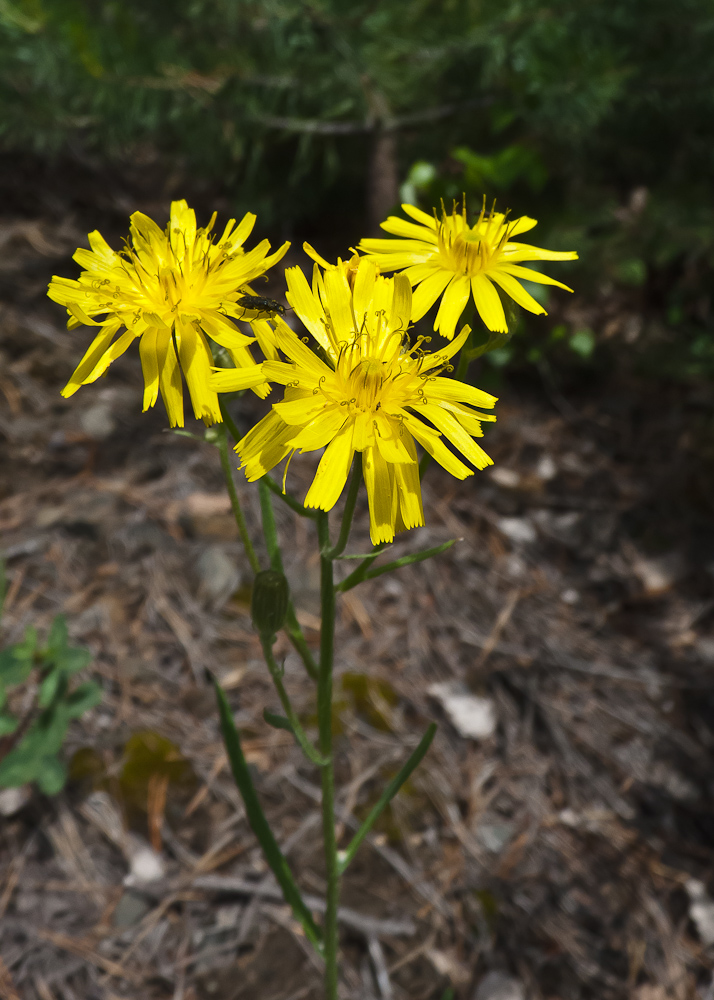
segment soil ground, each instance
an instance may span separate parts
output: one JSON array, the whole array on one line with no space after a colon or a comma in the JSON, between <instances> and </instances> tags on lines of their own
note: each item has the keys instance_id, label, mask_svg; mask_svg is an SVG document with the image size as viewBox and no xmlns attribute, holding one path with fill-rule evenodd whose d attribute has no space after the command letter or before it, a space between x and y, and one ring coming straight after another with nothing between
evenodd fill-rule
<instances>
[{"instance_id":1,"label":"soil ground","mask_svg":"<svg viewBox=\"0 0 714 1000\"><path fill-rule=\"evenodd\" d=\"M712 996L713 939L714 647L711 390L699 384L657 384L613 368L572 390L522 378L503 381L497 424L486 429L493 470L460 483L432 465L424 481L425 528L397 537L393 557L457 537L458 543L438 559L365 584L340 600L335 718L342 844L433 718L440 729L427 759L402 792L344 879L344 997L408 1000L541 998L662 1000ZM305 893L318 897L324 888L317 807L318 777L285 734L264 724L262 709L279 710L247 612L250 577L225 496L217 452L191 420L192 438L169 433L162 408L141 415L141 375L136 351L114 364L106 378L64 401L58 394L89 341L87 330L64 331L62 311L44 298L51 273L74 274L69 256L95 226L117 243L135 206L160 217L168 199L114 197L89 173L87 182L44 179L37 203L28 196L38 178L14 176L0 221L0 529L10 585L2 626L3 645L20 639L29 623L44 631L58 612L66 615L72 639L94 653L89 673L104 684L104 701L72 727L66 748L73 780L52 800L33 791L0 822L0 995L25 1000L319 1000L321 973L274 888L227 770L205 667L214 671L228 691L262 801ZM299 617L313 646L319 625L318 578L311 527L276 501L276 516ZM433 685L448 682L454 695L472 693L495 722L491 735L466 739L454 725ZM296 656L281 639L287 686L308 726L315 715L314 691ZM308 457L292 462L288 486L302 497L315 467ZM258 545L257 493L236 474L238 489ZM265 406L248 395L234 404L236 420L246 429ZM368 550L367 514L362 500L349 550Z\"/></svg>"}]
</instances>

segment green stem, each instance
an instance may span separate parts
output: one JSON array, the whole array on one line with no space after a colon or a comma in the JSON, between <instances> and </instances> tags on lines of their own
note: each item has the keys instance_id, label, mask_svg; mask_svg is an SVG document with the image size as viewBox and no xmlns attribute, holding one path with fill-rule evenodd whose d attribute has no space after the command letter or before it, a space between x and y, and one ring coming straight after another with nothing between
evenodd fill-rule
<instances>
[{"instance_id":1,"label":"green stem","mask_svg":"<svg viewBox=\"0 0 714 1000\"><path fill-rule=\"evenodd\" d=\"M318 517L319 511L305 507L296 500L290 495L283 492L279 485L267 474L262 477L261 482L264 481L268 488L296 513L303 517L307 517L314 520Z\"/></svg>"},{"instance_id":2,"label":"green stem","mask_svg":"<svg viewBox=\"0 0 714 1000\"><path fill-rule=\"evenodd\" d=\"M283 566L276 525L268 488L261 478L258 485L263 532L272 570L283 573Z\"/></svg>"},{"instance_id":3,"label":"green stem","mask_svg":"<svg viewBox=\"0 0 714 1000\"><path fill-rule=\"evenodd\" d=\"M362 467L361 456L356 455L353 461L352 472L338 539L335 545L326 554L330 559L334 559L342 555L347 544L350 532L359 489L362 479Z\"/></svg>"},{"instance_id":4,"label":"green stem","mask_svg":"<svg viewBox=\"0 0 714 1000\"><path fill-rule=\"evenodd\" d=\"M321 767L325 766L327 762L315 749L304 731L294 710L288 696L282 680L282 670L278 665L273 654L272 647L275 636L262 635L260 640L266 662L284 711L289 722L296 741L307 758L314 764Z\"/></svg>"},{"instance_id":5,"label":"green stem","mask_svg":"<svg viewBox=\"0 0 714 1000\"><path fill-rule=\"evenodd\" d=\"M326 909L324 929L325 981L325 1000L338 1000L338 966L337 962L338 940L337 913L339 895L340 875L335 828L335 799L334 766L332 758L332 677L334 654L334 637L336 614L336 599L333 576L333 562L330 553L329 523L327 513L321 511L316 521L321 559L321 632L318 691L319 750L327 762L321 769L323 836L327 880Z\"/></svg>"},{"instance_id":6,"label":"green stem","mask_svg":"<svg viewBox=\"0 0 714 1000\"><path fill-rule=\"evenodd\" d=\"M270 498L270 483L265 481L270 477L264 476L258 482L263 531L271 563L271 568L279 572L283 573L283 566L274 515ZM308 674L314 682L318 680L318 668L314 658L308 646L303 632L298 622L292 596L289 602L285 629L296 651L302 660Z\"/></svg>"},{"instance_id":7,"label":"green stem","mask_svg":"<svg viewBox=\"0 0 714 1000\"><path fill-rule=\"evenodd\" d=\"M470 359L469 349L471 342L472 336L471 334L466 343L462 348L459 357L458 363L454 377L457 381L463 381L467 373L471 357Z\"/></svg>"},{"instance_id":8,"label":"green stem","mask_svg":"<svg viewBox=\"0 0 714 1000\"><path fill-rule=\"evenodd\" d=\"M229 412L223 401L219 396L219 405L223 420L224 423L230 432L236 444L238 443L242 436L239 431L235 422Z\"/></svg>"},{"instance_id":9,"label":"green stem","mask_svg":"<svg viewBox=\"0 0 714 1000\"><path fill-rule=\"evenodd\" d=\"M420 481L423 479L424 475L432 460L432 456L428 452L424 452L424 453L419 463L419 475Z\"/></svg>"},{"instance_id":10,"label":"green stem","mask_svg":"<svg viewBox=\"0 0 714 1000\"><path fill-rule=\"evenodd\" d=\"M221 464L234 515L238 528L249 562L254 573L258 573L260 569L260 564L249 536L245 519L240 504L233 479L233 472L229 456L225 424L216 424L216 430Z\"/></svg>"}]
</instances>

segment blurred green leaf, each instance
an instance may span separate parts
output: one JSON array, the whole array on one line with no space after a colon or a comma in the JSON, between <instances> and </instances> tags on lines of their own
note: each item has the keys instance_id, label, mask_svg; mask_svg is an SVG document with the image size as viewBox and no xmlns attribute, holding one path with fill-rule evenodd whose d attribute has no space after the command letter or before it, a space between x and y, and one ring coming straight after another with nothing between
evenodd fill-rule
<instances>
[{"instance_id":1,"label":"blurred green leaf","mask_svg":"<svg viewBox=\"0 0 714 1000\"><path fill-rule=\"evenodd\" d=\"M568 345L572 351L580 357L585 360L589 359L593 353L596 345L596 339L594 333L590 330L585 328L576 331L571 335L568 341Z\"/></svg>"}]
</instances>

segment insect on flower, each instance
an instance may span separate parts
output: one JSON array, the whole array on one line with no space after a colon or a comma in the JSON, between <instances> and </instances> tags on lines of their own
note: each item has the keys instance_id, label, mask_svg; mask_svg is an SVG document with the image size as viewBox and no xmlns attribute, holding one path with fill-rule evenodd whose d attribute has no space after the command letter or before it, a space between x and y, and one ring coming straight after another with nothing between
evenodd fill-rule
<instances>
[{"instance_id":1,"label":"insect on flower","mask_svg":"<svg viewBox=\"0 0 714 1000\"><path fill-rule=\"evenodd\" d=\"M209 425L222 420L216 393L208 383L213 360L208 339L226 349L236 367L232 370L242 389L250 388L263 398L270 389L248 348L256 339L271 358L274 354L266 321L255 314L247 318L253 328L254 338L243 334L232 321L244 319L248 302L238 305L238 299L260 302L271 310L278 304L252 295L251 285L286 253L288 242L271 255L267 239L246 252L244 245L257 218L250 212L237 224L231 219L220 236L213 233L215 213L206 228L197 228L195 212L182 200L171 204L170 221L164 230L140 211L131 216L130 235L123 251L115 252L97 231L89 234L90 250L79 249L73 257L83 268L78 280L54 276L48 296L68 309L70 330L81 325L97 327L96 336L62 393L67 398L84 385L95 381L137 339L145 383L143 410L154 406L160 392L172 426L184 426L182 374L186 381L196 417Z\"/></svg>"},{"instance_id":2,"label":"insect on flower","mask_svg":"<svg viewBox=\"0 0 714 1000\"><path fill-rule=\"evenodd\" d=\"M244 310L256 311L261 314L278 314L282 316L285 314L285 307L278 301L268 298L250 294L243 294L236 300L236 304L244 308Z\"/></svg>"}]
</instances>

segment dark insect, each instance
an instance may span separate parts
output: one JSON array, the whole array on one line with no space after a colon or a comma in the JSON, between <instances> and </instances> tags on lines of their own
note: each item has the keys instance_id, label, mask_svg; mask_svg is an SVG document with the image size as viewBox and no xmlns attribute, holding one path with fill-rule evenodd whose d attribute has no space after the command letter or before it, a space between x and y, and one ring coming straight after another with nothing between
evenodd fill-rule
<instances>
[{"instance_id":1,"label":"dark insect","mask_svg":"<svg viewBox=\"0 0 714 1000\"><path fill-rule=\"evenodd\" d=\"M237 304L247 310L252 310L267 313L277 313L282 316L285 314L285 307L279 302L275 300L255 295L246 294L241 296L237 300Z\"/></svg>"}]
</instances>

